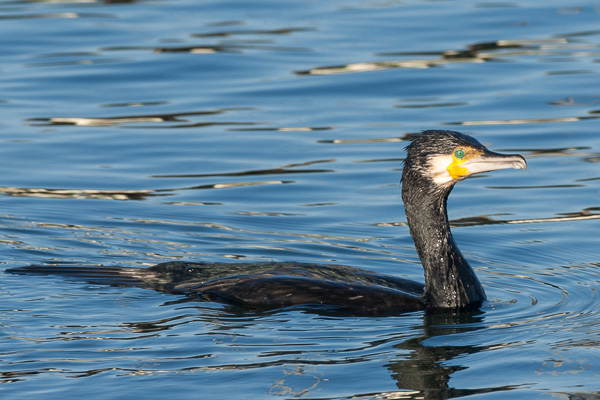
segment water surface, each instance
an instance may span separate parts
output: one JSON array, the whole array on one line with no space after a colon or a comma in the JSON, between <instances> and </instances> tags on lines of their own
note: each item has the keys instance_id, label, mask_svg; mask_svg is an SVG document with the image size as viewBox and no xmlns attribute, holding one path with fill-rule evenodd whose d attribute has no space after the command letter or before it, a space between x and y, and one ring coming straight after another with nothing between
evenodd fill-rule
<instances>
[{"instance_id":1,"label":"water surface","mask_svg":"<svg viewBox=\"0 0 600 400\"><path fill-rule=\"evenodd\" d=\"M598 249L600 206L600 94L597 83L600 70L600 15L594 3L561 1L500 3L481 1L198 2L179 0L134 2L1 2L0 131L2 165L0 231L4 268L41 262L146 267L166 260L335 262L422 281L423 274L406 225L398 184L407 138L423 129L452 129L469 133L494 150L524 154L528 161L528 171L498 171L460 183L449 198L449 210L456 240L477 271L490 300L477 314L427 315L421 312L382 318L361 318L294 309L259 314L140 289L104 287L56 278L0 275L0 392L9 399L54 398L182 398L443 399L456 397L589 399L600 397L600 255Z\"/></svg>"}]
</instances>

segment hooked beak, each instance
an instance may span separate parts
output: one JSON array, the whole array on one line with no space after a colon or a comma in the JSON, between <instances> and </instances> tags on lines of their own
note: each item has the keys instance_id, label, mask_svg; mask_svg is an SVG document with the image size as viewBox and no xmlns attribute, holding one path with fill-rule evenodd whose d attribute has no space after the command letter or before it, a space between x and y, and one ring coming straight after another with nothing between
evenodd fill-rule
<instances>
[{"instance_id":1,"label":"hooked beak","mask_svg":"<svg viewBox=\"0 0 600 400\"><path fill-rule=\"evenodd\" d=\"M518 169L527 169L527 163L523 156L519 155L507 155L494 152L485 149L484 151L470 156L463 159L456 159L447 167L448 172L453 179L461 180L475 174L502 169L507 169L511 168Z\"/></svg>"},{"instance_id":2,"label":"hooked beak","mask_svg":"<svg viewBox=\"0 0 600 400\"><path fill-rule=\"evenodd\" d=\"M460 168L465 170L460 175L465 177L480 173L503 169L527 169L527 164L525 158L522 156L517 154L513 155L509 155L493 152L486 149L483 153L476 157L466 160L460 164Z\"/></svg>"}]
</instances>

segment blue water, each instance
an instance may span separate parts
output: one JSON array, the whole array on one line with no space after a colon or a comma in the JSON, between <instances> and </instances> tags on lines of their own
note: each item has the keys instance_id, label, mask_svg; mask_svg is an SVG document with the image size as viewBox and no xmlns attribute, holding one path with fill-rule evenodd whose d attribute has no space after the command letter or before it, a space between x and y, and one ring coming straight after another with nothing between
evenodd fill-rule
<instances>
[{"instance_id":1,"label":"blue water","mask_svg":"<svg viewBox=\"0 0 600 400\"><path fill-rule=\"evenodd\" d=\"M534 398L583 399L600 398L600 130L600 10L595 2L377 1L192 1L92 2L0 2L0 159L0 240L3 269L34 263L63 263L144 267L168 260L334 262L423 281L423 274L407 228L398 185L407 135L426 129L453 129L471 134L494 150L524 154L528 161L528 171L499 171L459 183L449 199L449 213L457 242L478 273L490 300L480 312L455 316L415 313L383 318L359 318L293 310L257 314L142 289L107 287L51 277L0 275L0 394L6 399L259 398L356 399Z\"/></svg>"}]
</instances>

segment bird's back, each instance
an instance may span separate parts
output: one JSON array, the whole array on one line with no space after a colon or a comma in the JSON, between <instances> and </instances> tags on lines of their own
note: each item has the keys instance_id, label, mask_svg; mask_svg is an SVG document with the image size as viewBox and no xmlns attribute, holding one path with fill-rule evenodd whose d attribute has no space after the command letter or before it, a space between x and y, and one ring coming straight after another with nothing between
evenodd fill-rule
<instances>
[{"instance_id":1,"label":"bird's back","mask_svg":"<svg viewBox=\"0 0 600 400\"><path fill-rule=\"evenodd\" d=\"M297 306L308 306L329 307L354 313L369 314L386 314L403 312L422 308L423 285L409 280L386 275L379 275L371 271L340 265L326 265L290 262L254 263L196 263L179 261L162 263L149 268L112 267L50 266L35 265L7 270L12 273L62 275L97 284L145 288L165 292L197 296L203 300L220 302L251 309L266 310Z\"/></svg>"}]
</instances>

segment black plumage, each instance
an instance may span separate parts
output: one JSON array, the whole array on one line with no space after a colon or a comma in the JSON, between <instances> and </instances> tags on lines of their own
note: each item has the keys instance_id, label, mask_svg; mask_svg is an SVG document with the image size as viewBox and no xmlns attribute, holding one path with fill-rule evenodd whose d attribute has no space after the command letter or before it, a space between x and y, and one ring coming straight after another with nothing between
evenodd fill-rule
<instances>
[{"instance_id":1,"label":"black plumage","mask_svg":"<svg viewBox=\"0 0 600 400\"><path fill-rule=\"evenodd\" d=\"M402 178L402 192L409 228L425 272L425 285L408 280L353 267L290 262L252 263L212 263L166 262L149 268L58 266L35 265L10 269L7 272L22 274L58 274L102 284L147 288L165 292L197 296L203 300L219 302L252 309L268 310L294 306L323 307L367 315L397 313L421 309L435 310L444 309L462 310L477 307L486 299L485 292L475 273L457 247L450 230L446 209L447 199L455 183L473 174L504 168L527 168L523 156L498 154L490 151L472 137L454 131L425 131L413 139L407 149Z\"/></svg>"}]
</instances>

